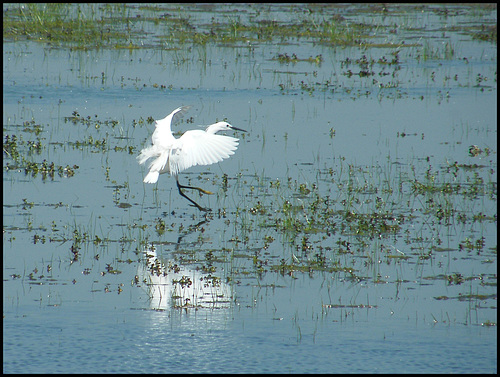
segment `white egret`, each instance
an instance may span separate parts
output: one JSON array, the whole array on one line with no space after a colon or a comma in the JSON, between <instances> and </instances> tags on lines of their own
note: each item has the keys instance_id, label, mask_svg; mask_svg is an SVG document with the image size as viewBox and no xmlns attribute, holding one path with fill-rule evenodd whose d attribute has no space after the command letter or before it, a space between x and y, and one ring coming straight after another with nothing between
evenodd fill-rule
<instances>
[{"instance_id":1,"label":"white egret","mask_svg":"<svg viewBox=\"0 0 500 377\"><path fill-rule=\"evenodd\" d=\"M186 132L178 139L173 136L171 129L171 125L180 119L191 106L183 106L176 109L163 119L157 120L155 124L156 128L152 136L152 145L141 150L141 154L137 157L139 164L144 164L148 159L153 158L150 164L148 173L144 179L144 183L157 183L160 174L169 172L171 176L175 177L179 194L187 199L202 212L210 210L202 207L184 194L181 189L195 189L206 194L214 194L209 191L200 188L181 185L178 180L179 173L193 166L200 165L209 165L230 157L237 148L239 139L233 137L216 134L217 132L230 129L245 132L247 131L235 127L226 122L218 122L209 126L204 130L190 130Z\"/></svg>"}]
</instances>

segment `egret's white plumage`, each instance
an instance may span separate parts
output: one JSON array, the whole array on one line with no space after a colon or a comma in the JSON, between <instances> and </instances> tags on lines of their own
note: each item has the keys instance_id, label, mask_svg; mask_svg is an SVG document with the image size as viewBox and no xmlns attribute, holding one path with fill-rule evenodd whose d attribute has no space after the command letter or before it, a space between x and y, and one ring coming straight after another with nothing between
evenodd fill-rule
<instances>
[{"instance_id":1,"label":"egret's white plumage","mask_svg":"<svg viewBox=\"0 0 500 377\"><path fill-rule=\"evenodd\" d=\"M189 130L177 139L172 135L171 125L179 120L191 106L183 106L176 109L163 119L156 121L156 127L152 137L152 145L143 149L137 158L139 163L144 164L149 158L153 159L149 166L149 171L144 179L144 183L157 183L160 174L168 172L176 178L180 194L189 200L200 209L204 209L183 194L180 188L192 188L210 194L210 192L199 188L179 185L177 174L193 166L200 165L208 165L219 162L233 155L238 145L239 139L229 136L215 134L224 130L232 130L246 131L232 126L226 122L218 122L209 126L204 130Z\"/></svg>"}]
</instances>

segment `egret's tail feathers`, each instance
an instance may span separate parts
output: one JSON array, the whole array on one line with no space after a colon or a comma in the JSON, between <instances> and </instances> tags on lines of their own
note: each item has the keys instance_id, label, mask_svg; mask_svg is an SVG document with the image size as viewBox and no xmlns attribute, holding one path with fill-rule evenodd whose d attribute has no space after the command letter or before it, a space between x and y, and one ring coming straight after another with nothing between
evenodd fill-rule
<instances>
[{"instance_id":1,"label":"egret's tail feathers","mask_svg":"<svg viewBox=\"0 0 500 377\"><path fill-rule=\"evenodd\" d=\"M143 181L145 182L143 183L156 183L158 180L159 176L159 172L157 171L150 171L146 176Z\"/></svg>"},{"instance_id":2,"label":"egret's tail feathers","mask_svg":"<svg viewBox=\"0 0 500 377\"><path fill-rule=\"evenodd\" d=\"M136 157L138 161L138 163L142 165L143 164L151 157L146 155L142 153L140 155Z\"/></svg>"},{"instance_id":3,"label":"egret's tail feathers","mask_svg":"<svg viewBox=\"0 0 500 377\"><path fill-rule=\"evenodd\" d=\"M153 148L151 147L147 147L149 148L144 148L141 152L136 158L137 158L139 164L144 164L149 158L154 157Z\"/></svg>"},{"instance_id":4,"label":"egret's tail feathers","mask_svg":"<svg viewBox=\"0 0 500 377\"><path fill-rule=\"evenodd\" d=\"M168 153L158 153L154 146L149 148L143 149L141 153L137 158L140 164L144 163L147 159L156 157L150 164L149 168L149 172L146 176L143 181L146 183L156 183L158 180L160 174L168 171L168 166L166 166L168 159Z\"/></svg>"},{"instance_id":5,"label":"egret's tail feathers","mask_svg":"<svg viewBox=\"0 0 500 377\"><path fill-rule=\"evenodd\" d=\"M164 153L152 161L149 167L150 171L156 171L158 172L163 173L168 170L168 166L167 164L169 156L168 153Z\"/></svg>"}]
</instances>

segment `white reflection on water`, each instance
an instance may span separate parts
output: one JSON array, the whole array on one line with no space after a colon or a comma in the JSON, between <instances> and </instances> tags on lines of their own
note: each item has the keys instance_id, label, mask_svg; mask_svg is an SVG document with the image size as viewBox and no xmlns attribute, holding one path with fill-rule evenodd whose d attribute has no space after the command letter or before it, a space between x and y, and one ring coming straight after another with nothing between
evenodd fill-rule
<instances>
[{"instance_id":1,"label":"white reflection on water","mask_svg":"<svg viewBox=\"0 0 500 377\"><path fill-rule=\"evenodd\" d=\"M229 286L221 280L221 278L210 273L194 269L189 269L184 266L178 265L175 261L161 258L157 255L155 246L151 245L149 249L144 251L144 262L139 264L138 271L135 281L139 285L145 288L149 297L149 304L151 309L185 308L214 308L218 309L230 307L232 294Z\"/></svg>"}]
</instances>

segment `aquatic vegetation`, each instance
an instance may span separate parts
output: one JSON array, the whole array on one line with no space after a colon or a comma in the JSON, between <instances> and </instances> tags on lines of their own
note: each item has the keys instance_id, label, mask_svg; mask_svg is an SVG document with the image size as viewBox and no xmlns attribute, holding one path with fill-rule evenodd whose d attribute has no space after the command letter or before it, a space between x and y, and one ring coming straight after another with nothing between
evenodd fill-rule
<instances>
[{"instance_id":1,"label":"aquatic vegetation","mask_svg":"<svg viewBox=\"0 0 500 377\"><path fill-rule=\"evenodd\" d=\"M57 165L53 162L49 162L45 159L41 162L37 162L31 161L29 157L34 153L40 154L41 150L43 147L41 140L31 141L18 140L17 135L6 135L3 146L3 154L14 163L8 163L4 166L4 170L24 170L26 175L30 174L33 178L40 174L43 180L49 178L53 180L56 174L60 177L72 177L80 166L76 165L70 166ZM18 149L20 147L27 147L27 155L21 154Z\"/></svg>"},{"instance_id":2,"label":"aquatic vegetation","mask_svg":"<svg viewBox=\"0 0 500 377\"><path fill-rule=\"evenodd\" d=\"M20 156L18 149L17 136L15 135L9 136L11 135L6 135L5 138L3 145L3 154L13 159L14 160L18 160Z\"/></svg>"},{"instance_id":3,"label":"aquatic vegetation","mask_svg":"<svg viewBox=\"0 0 500 377\"><path fill-rule=\"evenodd\" d=\"M429 60L449 60L453 59L456 55L456 48L449 42L445 43L445 44L442 48L438 47L433 47L433 45L426 40L422 49L421 57L424 61Z\"/></svg>"},{"instance_id":4,"label":"aquatic vegetation","mask_svg":"<svg viewBox=\"0 0 500 377\"><path fill-rule=\"evenodd\" d=\"M471 36L475 39L497 43L497 26L495 25L490 26L482 25L481 26L480 30L474 31L470 31L469 33L473 35Z\"/></svg>"},{"instance_id":5,"label":"aquatic vegetation","mask_svg":"<svg viewBox=\"0 0 500 377\"><path fill-rule=\"evenodd\" d=\"M202 46L211 43L227 45L242 43L249 45L260 43L266 43L278 40L282 43L293 43L308 41L332 47L343 46L356 46L402 48L418 45L401 43L376 43L368 41L371 32L380 27L360 22L353 22L335 13L335 7L327 8L328 13L323 16L315 12L285 21L280 21L248 16L244 21L240 15L219 20L214 17L209 22L196 24L192 16L167 6L139 7L139 10L146 11L148 15L136 17L134 6L114 4L29 4L10 7L4 13L4 39L20 40L25 39L54 44L68 44L75 49L86 49L107 47L130 50L148 48L168 44L183 45L189 43ZM322 59L317 56L309 61L319 64ZM259 9L262 5L254 5L256 14L260 13ZM164 13L167 10L175 10L177 14ZM155 34L153 38L148 34Z\"/></svg>"},{"instance_id":6,"label":"aquatic vegetation","mask_svg":"<svg viewBox=\"0 0 500 377\"><path fill-rule=\"evenodd\" d=\"M305 62L314 63L318 65L320 65L323 61L324 60L321 54L313 58L312 56L306 59L299 59L295 53L292 54L292 56L288 56L288 54L284 53L286 54L279 54L275 57L271 59L276 60L281 63L290 63Z\"/></svg>"},{"instance_id":7,"label":"aquatic vegetation","mask_svg":"<svg viewBox=\"0 0 500 377\"><path fill-rule=\"evenodd\" d=\"M237 221L242 229L258 227L265 230L265 237L261 244L263 250L269 250L272 245L268 240L282 239L284 250L289 250L288 257L276 263L265 262L258 252L254 258L254 264L258 265L259 275L269 270L289 274L300 271L312 274L316 271L347 272L353 276L359 268L356 263L344 265L339 262L338 255L355 255L379 240L401 237L422 217L433 216L438 223L451 225L457 222L473 223L480 218L470 215L467 203L472 195L490 196L495 195L496 185L485 185L480 179L470 184L473 172L456 167L437 174L428 169L424 179L430 183L425 185L416 180L408 178L400 182L396 179L391 180L392 187L381 189L379 185L367 182L358 186L355 182L361 183L365 181L362 170L351 169L348 182L334 180L339 187L347 188L337 199L321 193L321 185L300 183L289 178L286 187L278 181L269 181L269 189L260 184L254 186L251 196L260 199L240 211ZM438 249L442 242L438 236L416 255L422 261L433 257L424 249ZM412 256L387 254L388 259L411 260ZM337 246L325 247L324 241L333 237L338 237ZM480 244L456 244L456 250L475 247ZM420 249L421 239L407 240L407 245L415 244L415 249ZM421 202L421 207L417 213L410 203ZM272 200L263 201L264 191ZM327 171L322 181L332 173ZM494 215L488 221L496 221ZM447 183L448 178L454 183Z\"/></svg>"},{"instance_id":8,"label":"aquatic vegetation","mask_svg":"<svg viewBox=\"0 0 500 377\"><path fill-rule=\"evenodd\" d=\"M24 39L53 44L68 43L74 47L85 48L97 48L107 45L112 41L126 41L131 34L115 30L112 22L107 24L103 18L99 20L87 16L85 12L90 12L91 16L96 14L98 5L78 5L74 7L67 4L57 4L53 3L43 4L28 3L15 6L8 9L4 14L4 39L20 40Z\"/></svg>"},{"instance_id":9,"label":"aquatic vegetation","mask_svg":"<svg viewBox=\"0 0 500 377\"><path fill-rule=\"evenodd\" d=\"M312 28L308 19L293 23L284 23L273 21L261 20L247 24L235 19L223 23L214 21L205 27L194 26L189 16L172 17L166 14L137 18L126 5L82 5L72 6L68 4L28 4L9 8L4 13L4 38L16 40L25 39L48 43L67 43L74 48L91 48L112 47L118 49L141 49L151 45L150 40L143 31L149 23L162 30L158 35L159 40L165 42L173 42L181 44L190 43L201 45L209 43L263 42L278 38L285 40L305 38L342 45L360 43L355 37L354 27L345 27L345 21L340 18L330 21L324 20ZM162 7L140 7L153 13L164 12ZM108 12L118 13L118 17L108 17ZM128 24L126 31L120 28L122 23ZM359 24L358 29L364 30Z\"/></svg>"},{"instance_id":10,"label":"aquatic vegetation","mask_svg":"<svg viewBox=\"0 0 500 377\"><path fill-rule=\"evenodd\" d=\"M69 165L63 166L55 166L54 162L48 163L45 159L41 163L31 162L26 162L24 168L25 174L31 174L32 177L36 177L39 173L44 181L48 177L53 180L56 173L57 173L59 177L71 177L75 174L75 170L80 167L76 165L70 166Z\"/></svg>"},{"instance_id":11,"label":"aquatic vegetation","mask_svg":"<svg viewBox=\"0 0 500 377\"><path fill-rule=\"evenodd\" d=\"M239 327L260 341L259 334L279 334L278 342L316 350L330 349L332 331L347 329L359 332L395 324L405 334L446 326L447 335L481 331L481 343L492 338L496 322L497 133L493 107L496 90L495 12L482 5L236 4L17 4L4 6L4 276L4 315L16 331L35 318L29 310L40 308L49 317L84 307L109 312L113 325L135 327L134 316L155 335L158 329L198 336L200 323L213 339ZM146 191L135 158L154 128L154 118L166 108L191 104L201 110L179 125L175 134L224 118L250 131L241 137L238 157L221 164L187 172L185 178L189 185L205 187L215 194L192 198L214 211L202 214L178 200L176 186L164 181ZM387 345L385 332L373 334ZM118 334L119 349L128 341Z\"/></svg>"}]
</instances>

